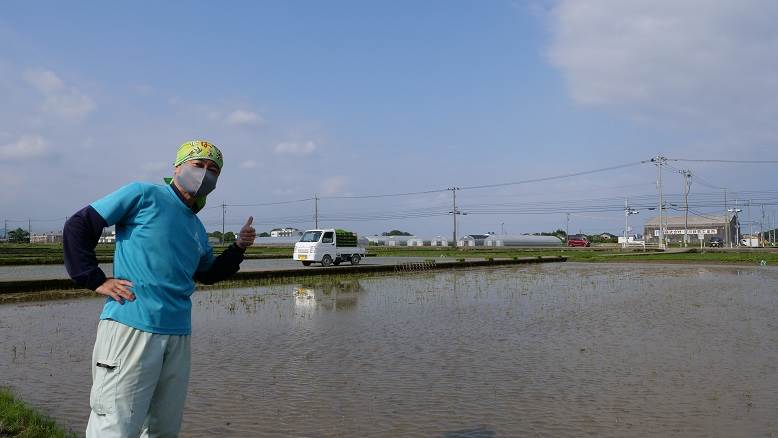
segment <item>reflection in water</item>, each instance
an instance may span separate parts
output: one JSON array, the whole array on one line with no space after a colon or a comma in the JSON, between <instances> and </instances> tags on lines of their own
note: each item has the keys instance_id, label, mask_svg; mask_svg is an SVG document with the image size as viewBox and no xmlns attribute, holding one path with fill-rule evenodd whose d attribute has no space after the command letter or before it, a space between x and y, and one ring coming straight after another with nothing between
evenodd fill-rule
<instances>
[{"instance_id":1,"label":"reflection in water","mask_svg":"<svg viewBox=\"0 0 778 438\"><path fill-rule=\"evenodd\" d=\"M350 310L355 308L357 304L359 294L363 289L358 279L326 281L325 281L315 282L309 282L295 288L294 294L296 306L302 308L319 308L327 310Z\"/></svg>"},{"instance_id":2,"label":"reflection in water","mask_svg":"<svg viewBox=\"0 0 778 438\"><path fill-rule=\"evenodd\" d=\"M420 436L451 437L537 436L778 436L775 413L778 408L778 269L647 265L574 264L570 263L390 276L197 292L193 297L192 375L181 436ZM102 299L80 299L41 303L0 305L0 386L9 385L23 398L79 432L87 420L90 376L89 360Z\"/></svg>"}]
</instances>

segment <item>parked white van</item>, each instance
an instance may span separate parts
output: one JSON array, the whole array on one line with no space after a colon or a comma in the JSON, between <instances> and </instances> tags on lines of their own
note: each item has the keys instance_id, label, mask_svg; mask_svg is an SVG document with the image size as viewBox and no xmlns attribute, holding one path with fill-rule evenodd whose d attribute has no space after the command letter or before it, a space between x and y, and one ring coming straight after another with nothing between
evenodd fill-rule
<instances>
[{"instance_id":1,"label":"parked white van","mask_svg":"<svg viewBox=\"0 0 778 438\"><path fill-rule=\"evenodd\" d=\"M339 229L317 229L305 231L300 239L295 245L293 259L299 261L305 266L309 266L313 263L320 263L324 266L337 265L343 262L349 262L353 265L358 265L365 254L365 248L358 246L357 234Z\"/></svg>"}]
</instances>

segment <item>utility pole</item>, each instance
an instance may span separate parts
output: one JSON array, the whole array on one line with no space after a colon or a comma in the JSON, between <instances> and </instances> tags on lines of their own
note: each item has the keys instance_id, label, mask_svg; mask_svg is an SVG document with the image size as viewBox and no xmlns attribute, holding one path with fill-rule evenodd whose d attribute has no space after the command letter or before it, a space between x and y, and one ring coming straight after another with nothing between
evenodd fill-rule
<instances>
[{"instance_id":1,"label":"utility pole","mask_svg":"<svg viewBox=\"0 0 778 438\"><path fill-rule=\"evenodd\" d=\"M659 209L659 249L665 249L664 223L663 222L663 207L662 174L662 166L666 163L666 159L663 155L658 155L650 160L657 166L658 172L658 181L659 203L658 207Z\"/></svg>"},{"instance_id":2,"label":"utility pole","mask_svg":"<svg viewBox=\"0 0 778 438\"><path fill-rule=\"evenodd\" d=\"M449 213L453 218L453 243L452 245L455 249L457 245L457 215L464 214L456 208L456 192L461 188L454 186L447 188L452 191L453 199L453 209Z\"/></svg>"},{"instance_id":3,"label":"utility pole","mask_svg":"<svg viewBox=\"0 0 778 438\"><path fill-rule=\"evenodd\" d=\"M569 229L570 213L566 213L566 231L565 229L566 236L565 243L567 244L569 241Z\"/></svg>"},{"instance_id":4,"label":"utility pole","mask_svg":"<svg viewBox=\"0 0 778 438\"><path fill-rule=\"evenodd\" d=\"M724 195L724 211L726 223L725 230L725 236L726 242L730 242L730 247L731 245L729 234L729 218L727 204L727 190L726 188L722 188Z\"/></svg>"},{"instance_id":5,"label":"utility pole","mask_svg":"<svg viewBox=\"0 0 778 438\"><path fill-rule=\"evenodd\" d=\"M622 247L626 248L627 244L628 234L628 211L629 209L628 204L628 200L629 199L625 198L625 205L624 209L625 215L624 240Z\"/></svg>"},{"instance_id":6,"label":"utility pole","mask_svg":"<svg viewBox=\"0 0 778 438\"><path fill-rule=\"evenodd\" d=\"M7 242L8 239L7 232L7 219L5 219L4 222L4 238Z\"/></svg>"},{"instance_id":7,"label":"utility pole","mask_svg":"<svg viewBox=\"0 0 778 438\"><path fill-rule=\"evenodd\" d=\"M760 204L761 210L760 227L759 246L762 247L762 243L764 236L764 221L765 219L764 204Z\"/></svg>"},{"instance_id":8,"label":"utility pole","mask_svg":"<svg viewBox=\"0 0 778 438\"><path fill-rule=\"evenodd\" d=\"M753 237L752 219L751 212L751 205L752 201L749 199L748 203L748 207L749 227L749 247L751 247L753 241L751 240Z\"/></svg>"},{"instance_id":9,"label":"utility pole","mask_svg":"<svg viewBox=\"0 0 778 438\"><path fill-rule=\"evenodd\" d=\"M28 218L28 243L31 243L31 236L32 238L31 231L31 220L32 219Z\"/></svg>"},{"instance_id":10,"label":"utility pole","mask_svg":"<svg viewBox=\"0 0 778 438\"><path fill-rule=\"evenodd\" d=\"M225 224L226 206L223 202L221 206L222 208L222 232L220 242L221 240L221 244L224 244Z\"/></svg>"},{"instance_id":11,"label":"utility pole","mask_svg":"<svg viewBox=\"0 0 778 438\"><path fill-rule=\"evenodd\" d=\"M628 200L629 199L625 198L625 221L624 238L624 242L622 246L624 248L626 248L628 243L628 229L629 231L628 218L629 216L635 214L639 214L639 211L630 208L628 204Z\"/></svg>"},{"instance_id":12,"label":"utility pole","mask_svg":"<svg viewBox=\"0 0 778 438\"><path fill-rule=\"evenodd\" d=\"M315 203L315 227L313 228L317 229L319 228L318 221L318 201L319 199L316 193L314 197Z\"/></svg>"},{"instance_id":13,"label":"utility pole","mask_svg":"<svg viewBox=\"0 0 778 438\"><path fill-rule=\"evenodd\" d=\"M684 188L683 186L685 201L685 224L683 240L684 242L684 247L688 246L688 197L690 189L692 175L690 170L685 169L678 171L683 174L684 182Z\"/></svg>"},{"instance_id":14,"label":"utility pole","mask_svg":"<svg viewBox=\"0 0 778 438\"><path fill-rule=\"evenodd\" d=\"M737 217L737 221L735 221L735 239L737 242L737 246L740 247L740 216L737 214L741 211L740 210L737 206L737 199L735 199L735 216Z\"/></svg>"},{"instance_id":15,"label":"utility pole","mask_svg":"<svg viewBox=\"0 0 778 438\"><path fill-rule=\"evenodd\" d=\"M738 213L742 211L742 210L738 208L738 201L739 200L735 199L735 206L733 210L735 218L736 218L735 224L736 226L735 230L736 234L736 246L740 248L740 237L739 233L740 229L740 222Z\"/></svg>"}]
</instances>

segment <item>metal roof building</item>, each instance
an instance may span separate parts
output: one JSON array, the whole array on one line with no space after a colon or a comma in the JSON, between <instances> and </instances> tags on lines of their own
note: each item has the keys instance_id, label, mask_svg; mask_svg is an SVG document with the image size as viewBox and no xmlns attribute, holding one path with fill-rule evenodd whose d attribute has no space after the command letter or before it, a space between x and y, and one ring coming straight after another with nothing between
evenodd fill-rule
<instances>
[{"instance_id":1,"label":"metal roof building","mask_svg":"<svg viewBox=\"0 0 778 438\"><path fill-rule=\"evenodd\" d=\"M408 241L417 238L414 236L382 236L375 235L371 236L365 236L371 244L385 246L408 246Z\"/></svg>"},{"instance_id":2,"label":"metal roof building","mask_svg":"<svg viewBox=\"0 0 778 438\"><path fill-rule=\"evenodd\" d=\"M300 236L283 236L279 237L256 237L253 245L262 246L286 246L293 247L300 240Z\"/></svg>"},{"instance_id":3,"label":"metal roof building","mask_svg":"<svg viewBox=\"0 0 778 438\"><path fill-rule=\"evenodd\" d=\"M492 247L501 247L505 246L512 247L518 246L531 247L563 246L563 241L557 237L553 236L523 235L491 235L485 239L485 246Z\"/></svg>"},{"instance_id":4,"label":"metal roof building","mask_svg":"<svg viewBox=\"0 0 778 438\"><path fill-rule=\"evenodd\" d=\"M699 244L701 240L703 244L709 242L711 237L720 237L726 246L735 241L740 234L737 216L729 216L712 214L703 216L689 214L687 227L687 219L685 215L664 217L664 230L665 238L668 243L682 243L684 234L688 234L690 243ZM659 243L659 217L654 217L644 224L644 234L646 243Z\"/></svg>"}]
</instances>

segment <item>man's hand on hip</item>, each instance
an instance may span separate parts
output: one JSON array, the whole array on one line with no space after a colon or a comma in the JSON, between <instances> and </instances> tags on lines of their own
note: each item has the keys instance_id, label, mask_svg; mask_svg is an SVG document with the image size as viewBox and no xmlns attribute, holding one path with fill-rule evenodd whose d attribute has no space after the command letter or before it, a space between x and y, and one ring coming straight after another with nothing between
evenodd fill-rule
<instances>
[{"instance_id":1,"label":"man's hand on hip","mask_svg":"<svg viewBox=\"0 0 778 438\"><path fill-rule=\"evenodd\" d=\"M135 301L135 295L129 290L133 285L130 281L112 278L108 278L104 283L95 290L99 294L110 297L121 304L124 304L124 300Z\"/></svg>"},{"instance_id":2,"label":"man's hand on hip","mask_svg":"<svg viewBox=\"0 0 778 438\"><path fill-rule=\"evenodd\" d=\"M240 249L245 249L253 245L254 241L256 237L256 232L252 225L253 220L253 216L250 216L247 221L245 225L241 228L236 244Z\"/></svg>"}]
</instances>

